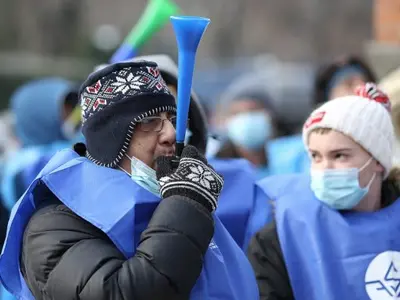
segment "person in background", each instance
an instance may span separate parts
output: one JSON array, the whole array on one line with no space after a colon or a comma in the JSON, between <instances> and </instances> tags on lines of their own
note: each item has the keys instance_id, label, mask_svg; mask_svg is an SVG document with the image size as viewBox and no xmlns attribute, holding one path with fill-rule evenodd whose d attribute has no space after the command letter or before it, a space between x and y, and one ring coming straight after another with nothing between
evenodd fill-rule
<instances>
[{"instance_id":1,"label":"person in background","mask_svg":"<svg viewBox=\"0 0 400 300\"><path fill-rule=\"evenodd\" d=\"M382 79L379 83L379 87L388 95L391 102L392 108L392 119L394 126L396 134L396 138L394 155L393 160L394 164L400 165L400 66L398 68L391 72Z\"/></svg>"},{"instance_id":2,"label":"person in background","mask_svg":"<svg viewBox=\"0 0 400 300\"><path fill-rule=\"evenodd\" d=\"M355 87L366 82L376 82L376 77L372 70L361 58L352 55L348 55L335 60L319 67L316 76L314 84L313 100L311 105L312 109L317 107L332 99L342 96L354 94ZM275 170L272 174L282 174L304 172L309 172L310 162L307 152L304 149L301 129L299 134L295 134L278 138L269 143L269 151L276 154L271 162L271 169ZM279 153L284 153L284 155L279 155ZM286 166L284 169L280 166Z\"/></svg>"},{"instance_id":3,"label":"person in background","mask_svg":"<svg viewBox=\"0 0 400 300\"><path fill-rule=\"evenodd\" d=\"M148 61L116 63L91 74L80 89L83 129L86 142L57 153L40 173L25 196L20 199L14 209L15 213L10 220L7 240L0 261L0 276L8 290L18 297L25 299L137 299L194 299L256 299L258 295L257 285L249 262L214 213L223 184L223 180L194 146L189 145L184 148L180 160L175 157L175 142L176 108L175 99L167 87L156 64Z\"/></svg>"},{"instance_id":4,"label":"person in background","mask_svg":"<svg viewBox=\"0 0 400 300\"><path fill-rule=\"evenodd\" d=\"M267 225L253 237L248 250L248 256L257 276L261 300L307 299L312 300L360 299L371 300L392 299L398 295L398 274L400 258L400 241L396 238L400 232L400 200L400 170L392 167L393 146L395 139L393 126L390 115L390 102L387 96L372 83L367 83L353 95L340 97L327 102L311 113L303 128L303 139L312 161L310 174L271 177L261 181L260 185L275 204L275 217L273 222Z\"/></svg>"},{"instance_id":5,"label":"person in background","mask_svg":"<svg viewBox=\"0 0 400 300\"><path fill-rule=\"evenodd\" d=\"M4 169L6 163L9 158L19 147L14 135L14 128L13 115L8 111L3 111L0 115L0 181L3 177ZM9 210L4 206L4 202L0 193L0 242L2 246L5 238L5 237L8 218L9 214Z\"/></svg>"},{"instance_id":6,"label":"person in background","mask_svg":"<svg viewBox=\"0 0 400 300\"><path fill-rule=\"evenodd\" d=\"M51 77L31 81L18 88L11 97L11 110L15 120L15 135L20 145L20 149L9 156L4 166L4 170L1 185L1 192L5 207L10 210L14 204L25 191L32 181L54 153L61 149L72 146L73 138L64 129L68 118L78 103L77 88L77 84L61 78ZM78 131L76 135L78 138Z\"/></svg>"},{"instance_id":7,"label":"person in background","mask_svg":"<svg viewBox=\"0 0 400 300\"><path fill-rule=\"evenodd\" d=\"M0 113L0 170L2 170L8 158L19 149L20 146L15 135L15 119L13 113L9 109Z\"/></svg>"},{"instance_id":8,"label":"person in background","mask_svg":"<svg viewBox=\"0 0 400 300\"><path fill-rule=\"evenodd\" d=\"M239 86L234 81L220 100L219 105L220 109L217 113L218 124L217 125L219 131L223 137L223 141L214 157L220 160L225 160L231 158L243 158L251 162L255 168L258 180L271 175L303 172L308 164L308 159L302 147L301 152L297 151L296 142L290 137L286 137L283 142L282 132L285 130L276 115L274 100L270 96L265 88L260 88L258 83Z\"/></svg>"},{"instance_id":9,"label":"person in background","mask_svg":"<svg viewBox=\"0 0 400 300\"><path fill-rule=\"evenodd\" d=\"M215 156L217 159L240 158L244 158L253 164L256 168L258 178L262 178L270 174L268 166L268 156L266 150L267 142L276 135L277 127L274 118L274 114L273 105L269 96L266 91L260 90L244 90L229 98L222 99L220 106L225 108L223 116L226 139Z\"/></svg>"},{"instance_id":10,"label":"person in background","mask_svg":"<svg viewBox=\"0 0 400 300\"><path fill-rule=\"evenodd\" d=\"M376 83L376 76L373 71L362 58L352 55L346 55L319 67L316 77L314 89L314 106L319 106L332 99L348 95L354 94L355 88L356 87L367 82L371 82Z\"/></svg>"},{"instance_id":11,"label":"person in background","mask_svg":"<svg viewBox=\"0 0 400 300\"><path fill-rule=\"evenodd\" d=\"M5 164L9 158L19 148L19 144L15 138L14 129L14 116L8 109L0 114L0 154L0 181L3 175ZM0 243L2 249L6 236L7 224L9 217L10 212L8 208L5 207L3 199L0 193ZM11 294L0 284L0 300L13 300L16 298Z\"/></svg>"},{"instance_id":12,"label":"person in background","mask_svg":"<svg viewBox=\"0 0 400 300\"><path fill-rule=\"evenodd\" d=\"M372 69L360 57L349 55L340 58L321 66L317 72L314 84L314 92L312 104L313 109L332 99L342 96L354 94L355 87L366 82L375 82L376 78ZM278 138L269 143L269 151L272 153L277 153L271 161L271 169L275 170L273 174L308 172L310 165L310 161L307 153L304 149L302 136L301 133ZM287 166L283 169L279 166ZM284 155L277 155L280 153L284 153ZM290 166L294 167L291 170Z\"/></svg>"},{"instance_id":13,"label":"person in background","mask_svg":"<svg viewBox=\"0 0 400 300\"><path fill-rule=\"evenodd\" d=\"M360 58L350 55L336 60L326 65L321 66L316 76L314 90L314 99L313 104L316 107L334 98L354 94L355 87L366 82L375 82L376 78L371 68ZM294 173L308 172L310 164L309 158L304 148L301 134L296 134L289 136L285 136L279 137L278 131L278 138L272 139L267 146L267 151L269 159L269 165L268 169L270 175ZM282 127L278 119L277 128Z\"/></svg>"}]
</instances>

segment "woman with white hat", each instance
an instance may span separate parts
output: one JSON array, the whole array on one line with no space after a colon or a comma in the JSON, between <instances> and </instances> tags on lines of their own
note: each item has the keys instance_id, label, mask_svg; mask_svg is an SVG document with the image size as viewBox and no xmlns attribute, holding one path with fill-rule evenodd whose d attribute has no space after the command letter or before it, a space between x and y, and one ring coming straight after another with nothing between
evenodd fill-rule
<instances>
[{"instance_id":1,"label":"woman with white hat","mask_svg":"<svg viewBox=\"0 0 400 300\"><path fill-rule=\"evenodd\" d=\"M389 98L373 85L367 83L353 96L340 97L326 103L312 113L303 128L303 139L312 160L310 175L297 175L266 179L259 184L271 199L276 201L275 221L256 234L249 247L249 258L257 276L261 299L290 299L325 300L370 299L374 300L397 299L400 293L400 242L398 238L400 230L399 172L392 169L392 159L395 136L390 114Z\"/></svg>"}]
</instances>

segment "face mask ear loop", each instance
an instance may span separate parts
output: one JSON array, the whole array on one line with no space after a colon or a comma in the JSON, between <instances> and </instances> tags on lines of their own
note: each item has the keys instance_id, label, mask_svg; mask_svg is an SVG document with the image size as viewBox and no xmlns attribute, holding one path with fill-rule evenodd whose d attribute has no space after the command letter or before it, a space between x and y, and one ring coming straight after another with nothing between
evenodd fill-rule
<instances>
[{"instance_id":1,"label":"face mask ear loop","mask_svg":"<svg viewBox=\"0 0 400 300\"><path fill-rule=\"evenodd\" d=\"M372 161L373 159L373 157L369 157L371 158L359 169L359 172L363 171Z\"/></svg>"},{"instance_id":2,"label":"face mask ear loop","mask_svg":"<svg viewBox=\"0 0 400 300\"><path fill-rule=\"evenodd\" d=\"M118 168L129 176L131 177L131 174L128 173L130 172L128 172L120 166L118 164ZM127 157L131 162L132 160L129 156L125 154L126 158Z\"/></svg>"},{"instance_id":3,"label":"face mask ear loop","mask_svg":"<svg viewBox=\"0 0 400 300\"><path fill-rule=\"evenodd\" d=\"M367 185L367 186L365 187L369 189L372 184L373 181L376 177L376 173L375 171L371 179Z\"/></svg>"},{"instance_id":4,"label":"face mask ear loop","mask_svg":"<svg viewBox=\"0 0 400 300\"><path fill-rule=\"evenodd\" d=\"M125 170L121 167L119 165L118 168L129 176L131 176L131 174L130 174Z\"/></svg>"},{"instance_id":5,"label":"face mask ear loop","mask_svg":"<svg viewBox=\"0 0 400 300\"><path fill-rule=\"evenodd\" d=\"M363 171L372 161L373 159L373 157L369 157L371 158L359 169L359 172ZM376 176L376 172L375 171L372 177L366 187L368 189L369 189L372 183Z\"/></svg>"}]
</instances>

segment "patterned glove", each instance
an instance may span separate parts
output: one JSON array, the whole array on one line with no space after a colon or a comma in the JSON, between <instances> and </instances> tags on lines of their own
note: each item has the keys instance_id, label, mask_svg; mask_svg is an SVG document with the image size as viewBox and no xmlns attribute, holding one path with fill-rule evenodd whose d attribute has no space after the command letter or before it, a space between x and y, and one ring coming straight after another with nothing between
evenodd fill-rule
<instances>
[{"instance_id":1,"label":"patterned glove","mask_svg":"<svg viewBox=\"0 0 400 300\"><path fill-rule=\"evenodd\" d=\"M174 171L174 158L170 157L159 157L157 160L157 177L159 181L162 197L166 198L173 195L179 195L184 196L198 202L207 208L211 212L215 210L217 206L217 201L223 186L223 179L207 162L204 156L200 154L195 147L188 145L183 150L181 158L178 167Z\"/></svg>"}]
</instances>

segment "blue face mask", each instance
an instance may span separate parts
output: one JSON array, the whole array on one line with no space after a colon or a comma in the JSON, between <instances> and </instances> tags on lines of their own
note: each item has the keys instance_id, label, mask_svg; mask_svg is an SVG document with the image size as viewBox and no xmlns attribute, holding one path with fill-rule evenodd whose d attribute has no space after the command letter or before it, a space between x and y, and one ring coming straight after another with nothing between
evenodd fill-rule
<instances>
[{"instance_id":1,"label":"blue face mask","mask_svg":"<svg viewBox=\"0 0 400 300\"><path fill-rule=\"evenodd\" d=\"M262 149L265 145L266 141L270 138L272 129L271 121L268 115L263 112L248 112L246 113L242 113L235 116L230 119L227 124L227 134L229 138L234 144L242 147L249 150L257 150Z\"/></svg>"},{"instance_id":2,"label":"blue face mask","mask_svg":"<svg viewBox=\"0 0 400 300\"><path fill-rule=\"evenodd\" d=\"M375 178L376 174L375 172L370 181L366 187L361 188L359 182L359 173L369 165L373 158L371 158L359 169L355 168L341 169L331 169L320 171L311 171L311 188L315 195L319 200L335 210L348 210L353 208L365 197L369 190L370 186Z\"/></svg>"},{"instance_id":3,"label":"blue face mask","mask_svg":"<svg viewBox=\"0 0 400 300\"><path fill-rule=\"evenodd\" d=\"M156 195L156 196L160 196L160 187L156 175L156 171L154 170L138 159L134 157L130 157L126 156L131 160L131 174L129 174L132 180L150 192Z\"/></svg>"}]
</instances>

